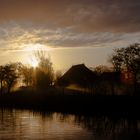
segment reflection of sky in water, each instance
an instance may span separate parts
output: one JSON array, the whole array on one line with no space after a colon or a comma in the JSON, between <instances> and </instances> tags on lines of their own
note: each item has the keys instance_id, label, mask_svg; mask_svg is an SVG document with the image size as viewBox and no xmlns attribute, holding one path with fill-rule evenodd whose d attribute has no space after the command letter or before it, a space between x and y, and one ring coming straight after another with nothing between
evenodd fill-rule
<instances>
[{"instance_id":1,"label":"reflection of sky in water","mask_svg":"<svg viewBox=\"0 0 140 140\"><path fill-rule=\"evenodd\" d=\"M5 110L1 110L0 113L0 139L20 139L18 138L25 139L71 139L78 139L80 136L82 140L83 139L90 139L91 135L88 131L83 129L80 125L76 125L74 122L74 116L70 116L66 117L66 119L60 114L55 113L53 114L46 114L43 116L42 114L30 112L29 111Z\"/></svg>"},{"instance_id":2,"label":"reflection of sky in water","mask_svg":"<svg viewBox=\"0 0 140 140\"><path fill-rule=\"evenodd\" d=\"M0 113L0 139L33 139L31 140L38 139L44 139L65 140L78 140L76 139L83 140L100 140L104 139L105 140L109 140L114 139L112 140L139 139L140 137L140 125L139 121L134 120L118 119L110 119L106 117L89 117L81 116L69 115L57 113L43 113L19 110L2 110L1 108Z\"/></svg>"}]
</instances>

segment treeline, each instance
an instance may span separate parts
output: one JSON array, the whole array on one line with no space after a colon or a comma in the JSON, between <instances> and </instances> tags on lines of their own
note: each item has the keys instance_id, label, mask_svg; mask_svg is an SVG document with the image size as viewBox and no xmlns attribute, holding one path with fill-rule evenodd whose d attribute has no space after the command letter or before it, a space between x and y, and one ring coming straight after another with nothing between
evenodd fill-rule
<instances>
[{"instance_id":1,"label":"treeline","mask_svg":"<svg viewBox=\"0 0 140 140\"><path fill-rule=\"evenodd\" d=\"M38 62L38 66L35 68L31 66L22 64L23 63L11 63L0 66L0 88L1 94L10 93L10 91L14 90L18 85L18 87L22 86L27 87L31 87L43 89L52 86L52 85L54 81L54 73L53 69L52 64L49 57L46 56L44 51L38 51L34 54Z\"/></svg>"},{"instance_id":2,"label":"treeline","mask_svg":"<svg viewBox=\"0 0 140 140\"><path fill-rule=\"evenodd\" d=\"M109 58L109 62L112 64L112 68L111 69L105 66L96 67L94 70L95 71L99 74L100 74L100 79L102 79L101 81L105 81L109 87L112 95L113 94L117 93L116 94L138 95L140 91L140 44L136 43L127 47L119 48L115 49L113 53ZM100 87L104 86L104 84L103 83ZM99 81L100 84L100 80Z\"/></svg>"},{"instance_id":3,"label":"treeline","mask_svg":"<svg viewBox=\"0 0 140 140\"><path fill-rule=\"evenodd\" d=\"M140 45L138 44L134 44L127 47L116 49L114 50L113 54L109 57L109 61L112 65L111 69L106 66L99 66L95 68L92 70L94 74L94 75L93 79L84 77L84 75L82 75L84 78L81 87L85 88L86 89L91 92L90 93L98 94L99 92L103 94L112 93L110 94L115 95L115 93L130 92L130 91L134 94L137 94L139 92L140 68ZM38 62L38 66L35 68L30 66L24 65L21 63L11 63L0 66L0 90L1 94L8 93L13 90L16 86L20 87L18 86L30 87L38 89L45 89L51 87L55 85L56 86L62 87L63 89L67 86L68 86L66 81L65 80L60 82L61 77L62 77L60 72L54 73L53 67L50 58L46 55L44 51L39 51L35 53L35 56ZM133 90L128 91L130 90L129 89L133 89Z\"/></svg>"}]
</instances>

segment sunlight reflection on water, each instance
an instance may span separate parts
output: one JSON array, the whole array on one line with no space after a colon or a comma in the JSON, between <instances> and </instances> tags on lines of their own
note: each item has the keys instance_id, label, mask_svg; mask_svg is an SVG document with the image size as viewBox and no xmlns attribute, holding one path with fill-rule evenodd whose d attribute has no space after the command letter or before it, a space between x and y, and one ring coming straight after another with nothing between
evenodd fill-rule
<instances>
[{"instance_id":1,"label":"sunlight reflection on water","mask_svg":"<svg viewBox=\"0 0 140 140\"><path fill-rule=\"evenodd\" d=\"M86 139L90 139L90 138L92 134L89 132L85 130L78 124L74 123L74 121L75 117L72 115L67 115L67 117L65 117L61 114L55 113L48 113L44 114L36 113L28 111L14 110L2 110L1 108L0 113L0 139L46 139L58 139L56 140L63 139L67 139L71 140L74 139L78 139L80 136L82 140Z\"/></svg>"}]
</instances>

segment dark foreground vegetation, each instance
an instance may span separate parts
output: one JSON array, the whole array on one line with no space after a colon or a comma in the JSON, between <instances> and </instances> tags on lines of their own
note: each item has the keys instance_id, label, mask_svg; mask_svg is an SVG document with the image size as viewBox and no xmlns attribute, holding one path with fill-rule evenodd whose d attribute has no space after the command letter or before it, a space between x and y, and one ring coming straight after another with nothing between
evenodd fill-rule
<instances>
[{"instance_id":1,"label":"dark foreground vegetation","mask_svg":"<svg viewBox=\"0 0 140 140\"><path fill-rule=\"evenodd\" d=\"M27 108L36 109L40 109L50 111L66 112L75 113L85 113L92 114L97 113L131 115L140 115L140 109L139 111L140 103L140 44L133 44L128 47L124 48L116 49L110 58L110 61L113 67L101 66L97 67L92 70L88 68L83 64L73 66L63 75L60 73L55 74L52 67L52 64L49 58L45 56L44 52L40 51L35 54L36 58L38 61L38 67L35 68L26 66L20 63L13 63L0 66L0 106L5 107ZM15 90L17 85L22 85L19 90ZM74 86L75 88L71 88Z\"/></svg>"},{"instance_id":2,"label":"dark foreground vegetation","mask_svg":"<svg viewBox=\"0 0 140 140\"><path fill-rule=\"evenodd\" d=\"M0 106L3 107L30 109L47 111L51 111L67 113L82 114L95 115L93 114L112 115L118 115L129 116L127 115L134 116L140 116L140 109L139 111L140 103L140 97L138 96L117 96L119 95L114 96L108 95L109 96L104 95L100 95L100 96L96 95L92 95L81 93L77 92L79 91L74 91L68 90L64 92L66 93L62 93L62 90L52 88L54 89L48 89L48 91L43 91L25 90L16 91L16 92L9 94L1 95L0 98Z\"/></svg>"}]
</instances>

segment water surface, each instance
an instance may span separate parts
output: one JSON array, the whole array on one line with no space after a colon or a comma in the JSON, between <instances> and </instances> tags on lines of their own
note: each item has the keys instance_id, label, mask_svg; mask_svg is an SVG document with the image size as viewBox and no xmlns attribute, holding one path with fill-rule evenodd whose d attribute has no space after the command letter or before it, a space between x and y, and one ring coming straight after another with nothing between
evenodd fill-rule
<instances>
[{"instance_id":1,"label":"water surface","mask_svg":"<svg viewBox=\"0 0 140 140\"><path fill-rule=\"evenodd\" d=\"M140 139L140 121L138 120L127 119L121 118L111 118L104 116L97 117L93 116L80 116L67 114L57 113L53 113L35 112L27 110L5 109L0 109L0 140L20 140L27 140L25 139L34 140L45 140L43 139L52 140L106 140L121 140Z\"/></svg>"}]
</instances>

